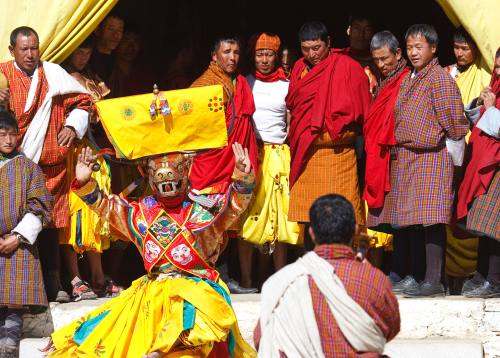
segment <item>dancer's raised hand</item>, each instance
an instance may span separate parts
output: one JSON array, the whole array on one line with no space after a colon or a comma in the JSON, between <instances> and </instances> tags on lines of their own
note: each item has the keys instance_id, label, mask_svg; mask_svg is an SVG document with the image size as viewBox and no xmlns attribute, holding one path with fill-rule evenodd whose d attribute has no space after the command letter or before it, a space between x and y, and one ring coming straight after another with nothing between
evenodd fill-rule
<instances>
[{"instance_id":1,"label":"dancer's raised hand","mask_svg":"<svg viewBox=\"0 0 500 358\"><path fill-rule=\"evenodd\" d=\"M248 149L247 148L243 148L238 142L235 142L232 146L233 151L235 156L235 164L237 169L247 174L250 173L251 169L251 164L249 156Z\"/></svg>"},{"instance_id":2,"label":"dancer's raised hand","mask_svg":"<svg viewBox=\"0 0 500 358\"><path fill-rule=\"evenodd\" d=\"M76 171L75 176L80 185L84 185L90 180L92 172L92 165L96 162L97 156L93 154L91 147L84 147L78 155L78 160L76 166Z\"/></svg>"}]
</instances>

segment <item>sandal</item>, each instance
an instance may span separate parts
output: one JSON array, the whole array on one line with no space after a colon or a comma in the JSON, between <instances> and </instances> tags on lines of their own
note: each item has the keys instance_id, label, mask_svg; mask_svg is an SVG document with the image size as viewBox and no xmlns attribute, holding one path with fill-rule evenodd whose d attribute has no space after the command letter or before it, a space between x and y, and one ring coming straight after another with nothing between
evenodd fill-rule
<instances>
[{"instance_id":1,"label":"sandal","mask_svg":"<svg viewBox=\"0 0 500 358\"><path fill-rule=\"evenodd\" d=\"M74 302L78 302L82 300L88 300L95 299L98 297L96 293L92 290L86 282L82 280L81 280L71 285L73 286L72 294Z\"/></svg>"},{"instance_id":2,"label":"sandal","mask_svg":"<svg viewBox=\"0 0 500 358\"><path fill-rule=\"evenodd\" d=\"M113 280L110 279L105 281L105 296L108 297L116 297L120 295L120 293L125 289L121 286L119 286L115 284Z\"/></svg>"}]
</instances>

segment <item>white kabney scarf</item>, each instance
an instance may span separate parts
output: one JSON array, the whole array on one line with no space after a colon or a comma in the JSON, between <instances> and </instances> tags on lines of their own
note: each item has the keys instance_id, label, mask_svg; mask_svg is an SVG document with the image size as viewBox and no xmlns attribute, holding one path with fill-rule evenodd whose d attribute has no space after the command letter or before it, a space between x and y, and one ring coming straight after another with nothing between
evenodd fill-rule
<instances>
[{"instance_id":1,"label":"white kabney scarf","mask_svg":"<svg viewBox=\"0 0 500 358\"><path fill-rule=\"evenodd\" d=\"M43 67L48 84L48 92L42 104L34 116L28 128L21 144L20 149L27 157L37 163L40 159L50 119L52 108L52 97L59 95L63 95L71 93L88 93L88 91L81 85L59 65L48 62L43 62ZM36 69L33 75L24 111L25 113L30 109L36 94L38 83L39 69ZM77 110L73 110L69 115L66 122L70 122L73 112L77 115Z\"/></svg>"},{"instance_id":2,"label":"white kabney scarf","mask_svg":"<svg viewBox=\"0 0 500 358\"><path fill-rule=\"evenodd\" d=\"M285 267L269 278L263 286L261 297L261 314L260 319L261 335L258 356L268 358L279 357L279 351L283 352L290 358L307 357L320 358L324 356L308 283L308 276L312 276L315 283L328 302L329 307L344 336L357 352L376 352L382 354L386 343L386 339L380 329L364 309L348 295L339 277L335 274L333 266L313 252L309 252L294 263Z\"/></svg>"}]
</instances>

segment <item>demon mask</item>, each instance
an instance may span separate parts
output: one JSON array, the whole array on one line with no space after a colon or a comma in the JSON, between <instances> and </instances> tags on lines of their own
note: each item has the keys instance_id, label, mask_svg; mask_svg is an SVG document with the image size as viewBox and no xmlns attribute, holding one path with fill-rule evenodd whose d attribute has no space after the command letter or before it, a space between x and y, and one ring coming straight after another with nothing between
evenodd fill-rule
<instances>
[{"instance_id":1,"label":"demon mask","mask_svg":"<svg viewBox=\"0 0 500 358\"><path fill-rule=\"evenodd\" d=\"M167 199L173 199L185 194L187 192L189 171L192 160L192 154L176 153L169 154L148 158L146 167L149 183L154 192L156 197Z\"/></svg>"}]
</instances>

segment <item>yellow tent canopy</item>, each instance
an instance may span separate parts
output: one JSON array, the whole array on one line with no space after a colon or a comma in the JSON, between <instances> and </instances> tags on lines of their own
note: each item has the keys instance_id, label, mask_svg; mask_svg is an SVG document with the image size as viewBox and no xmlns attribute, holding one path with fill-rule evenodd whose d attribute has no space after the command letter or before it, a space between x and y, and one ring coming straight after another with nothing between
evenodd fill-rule
<instances>
[{"instance_id":1,"label":"yellow tent canopy","mask_svg":"<svg viewBox=\"0 0 500 358\"><path fill-rule=\"evenodd\" d=\"M54 1L12 0L0 0L0 63L11 59L8 49L11 31L20 26L30 26L38 33L40 40L41 59L61 64L95 29L119 0L58 0Z\"/></svg>"}]
</instances>

